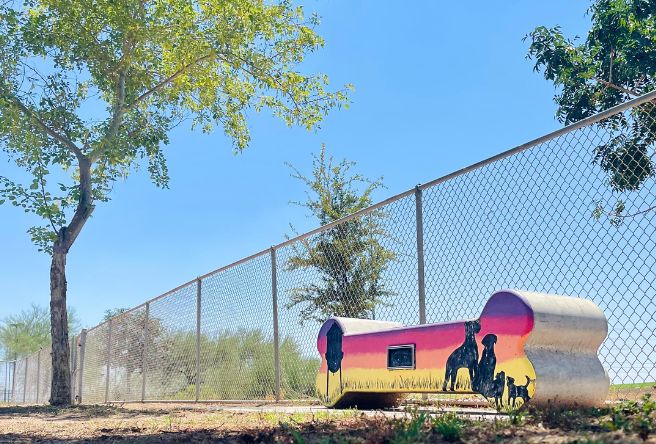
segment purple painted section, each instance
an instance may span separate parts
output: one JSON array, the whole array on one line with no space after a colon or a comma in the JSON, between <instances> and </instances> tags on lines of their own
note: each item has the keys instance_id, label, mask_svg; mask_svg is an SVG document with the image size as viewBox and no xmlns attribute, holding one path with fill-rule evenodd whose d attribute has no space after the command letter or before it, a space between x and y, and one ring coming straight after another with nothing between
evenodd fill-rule
<instances>
[{"instance_id":1,"label":"purple painted section","mask_svg":"<svg viewBox=\"0 0 656 444\"><path fill-rule=\"evenodd\" d=\"M481 317L492 316L500 318L507 317L520 317L529 316L532 320L533 316L532 311L523 298L510 291L501 291L494 294L487 302L481 314Z\"/></svg>"},{"instance_id":2,"label":"purple painted section","mask_svg":"<svg viewBox=\"0 0 656 444\"><path fill-rule=\"evenodd\" d=\"M356 354L360 352L385 350L389 345L415 344L418 350L424 350L453 348L459 345L464 339L464 320L457 321L387 329L376 331L348 334L344 335L343 349L346 355ZM481 331L477 336L481 338L488 333L493 333L497 335L524 336L532 330L534 322L533 312L523 298L511 291L501 291L494 294L487 302L480 317ZM333 318L324 323L319 332L317 343L318 350L323 357L326 349L326 334L332 325L339 322Z\"/></svg>"}]
</instances>

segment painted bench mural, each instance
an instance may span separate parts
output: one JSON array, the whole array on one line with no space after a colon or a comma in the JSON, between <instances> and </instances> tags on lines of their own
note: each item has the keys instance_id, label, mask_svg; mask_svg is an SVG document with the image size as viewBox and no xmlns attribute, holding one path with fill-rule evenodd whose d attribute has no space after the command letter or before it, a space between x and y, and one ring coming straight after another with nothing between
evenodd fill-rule
<instances>
[{"instance_id":1,"label":"painted bench mural","mask_svg":"<svg viewBox=\"0 0 656 444\"><path fill-rule=\"evenodd\" d=\"M400 323L372 320L334 317L326 321L319 331L317 347L322 359L316 382L319 395L327 406L338 408L356 406L362 408L395 406L409 393L478 393L493 401L497 407L517 407L524 403L592 406L604 403L609 389L609 378L597 355L599 347L607 335L607 321L603 313L593 302L584 299L516 290L503 290L492 295L478 319L404 327Z\"/></svg>"}]
</instances>

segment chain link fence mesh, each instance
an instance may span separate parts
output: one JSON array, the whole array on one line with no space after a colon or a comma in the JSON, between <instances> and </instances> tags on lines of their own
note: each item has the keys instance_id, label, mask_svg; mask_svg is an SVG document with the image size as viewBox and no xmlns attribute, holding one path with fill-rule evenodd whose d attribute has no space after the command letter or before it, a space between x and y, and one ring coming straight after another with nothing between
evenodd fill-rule
<instances>
[{"instance_id":1,"label":"chain link fence mesh","mask_svg":"<svg viewBox=\"0 0 656 444\"><path fill-rule=\"evenodd\" d=\"M73 359L76 392L83 402L181 400L190 401L314 399L317 367L316 335L321 322L331 315L373 318L400 322L407 325L477 317L488 297L498 289L513 288L589 298L601 307L609 320L609 334L599 353L612 381L611 399L636 397L656 386L656 198L654 152L656 137L656 92L635 101L448 176L399 195L352 216L293 239L197 279L88 331ZM39 403L47 398L49 352L41 351L39 372L34 356L4 366L13 402L36 402L36 377L39 381Z\"/></svg>"},{"instance_id":2,"label":"chain link fence mesh","mask_svg":"<svg viewBox=\"0 0 656 444\"><path fill-rule=\"evenodd\" d=\"M12 402L17 403L22 403L26 402L25 391L25 384L26 378L25 378L27 366L27 359L20 359L14 362L13 394Z\"/></svg>"},{"instance_id":3,"label":"chain link fence mesh","mask_svg":"<svg viewBox=\"0 0 656 444\"><path fill-rule=\"evenodd\" d=\"M81 372L82 374L79 398L85 403L94 404L105 402L105 395L107 384L107 362L109 339L109 323L106 322L88 331L82 347L84 356L81 362Z\"/></svg>"},{"instance_id":4,"label":"chain link fence mesh","mask_svg":"<svg viewBox=\"0 0 656 444\"><path fill-rule=\"evenodd\" d=\"M199 400L274 400L274 379L273 312L271 274L271 258L269 254L262 254L231 267L210 275L200 280L201 295L199 352L200 357Z\"/></svg>"},{"instance_id":5,"label":"chain link fence mesh","mask_svg":"<svg viewBox=\"0 0 656 444\"><path fill-rule=\"evenodd\" d=\"M50 384L52 372L51 353L50 347L42 349L38 353L39 366L37 370L38 386L38 403L48 403L50 396Z\"/></svg>"},{"instance_id":6,"label":"chain link fence mesh","mask_svg":"<svg viewBox=\"0 0 656 444\"><path fill-rule=\"evenodd\" d=\"M38 372L39 358L40 354L38 352L31 355L26 358L25 390L24 391L25 403L34 404L38 402L37 398L38 390L38 381L39 383Z\"/></svg>"},{"instance_id":7,"label":"chain link fence mesh","mask_svg":"<svg viewBox=\"0 0 656 444\"><path fill-rule=\"evenodd\" d=\"M1 402L6 403L14 402L13 401L14 396L12 388L13 384L14 367L15 361L0 361L0 378Z\"/></svg>"},{"instance_id":8,"label":"chain link fence mesh","mask_svg":"<svg viewBox=\"0 0 656 444\"><path fill-rule=\"evenodd\" d=\"M150 347L146 350L145 369L147 382L145 392L146 399L165 400L171 399L180 400L194 400L196 373L195 342L196 328L196 305L197 287L193 282L149 304L149 324L148 334ZM143 322L138 322L136 327L140 328Z\"/></svg>"},{"instance_id":9,"label":"chain link fence mesh","mask_svg":"<svg viewBox=\"0 0 656 444\"><path fill-rule=\"evenodd\" d=\"M107 329L111 329L111 347L109 351L109 372L108 401L132 401L141 399L144 367L144 349L146 312L145 307L140 307L113 319Z\"/></svg>"}]
</instances>

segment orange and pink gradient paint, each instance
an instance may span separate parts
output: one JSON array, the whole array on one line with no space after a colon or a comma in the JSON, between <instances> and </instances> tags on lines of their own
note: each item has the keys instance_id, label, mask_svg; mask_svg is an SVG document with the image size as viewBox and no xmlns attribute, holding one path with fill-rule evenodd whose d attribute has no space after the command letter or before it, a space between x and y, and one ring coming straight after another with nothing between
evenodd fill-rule
<instances>
[{"instance_id":1,"label":"orange and pink gradient paint","mask_svg":"<svg viewBox=\"0 0 656 444\"><path fill-rule=\"evenodd\" d=\"M322 361L317 377L317 387L320 396L329 405L335 404L343 394L351 392L400 393L416 392L421 393L442 392L448 358L454 350L461 346L465 340L465 320L460 321L394 328L360 333L350 333L343 327L342 347L341 376L338 371L326 378L328 370L326 358L327 344L327 333L334 323L340 324L339 318L331 318L323 324L319 332L317 346ZM493 350L496 358L495 375L502 371L516 380L521 386L528 379L535 381L535 372L524 352L524 344L533 328L534 316L530 307L520 298L511 292L502 291L494 294L488 301L479 318L480 330L475 336L479 359L484 348L481 341L488 334L496 335L497 341ZM415 353L414 368L402 369L388 369L388 348L402 345L414 345ZM464 393L473 393L468 370L463 368L458 371L455 392ZM527 388L531 394L533 383ZM508 390L504 381L504 391Z\"/></svg>"}]
</instances>

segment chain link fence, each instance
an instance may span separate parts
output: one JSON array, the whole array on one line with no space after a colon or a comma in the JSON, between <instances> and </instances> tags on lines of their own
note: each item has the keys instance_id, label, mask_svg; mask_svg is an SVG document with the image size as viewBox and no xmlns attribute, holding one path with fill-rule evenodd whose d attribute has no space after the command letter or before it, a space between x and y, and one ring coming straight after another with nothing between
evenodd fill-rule
<instances>
[{"instance_id":1,"label":"chain link fence","mask_svg":"<svg viewBox=\"0 0 656 444\"><path fill-rule=\"evenodd\" d=\"M52 372L51 357L51 348L47 347L20 359L0 361L0 402L16 404L44 404L49 402ZM72 395L75 400L79 388L78 379L78 363L76 342L79 338L74 338L71 342L71 357L70 362Z\"/></svg>"},{"instance_id":2,"label":"chain link fence","mask_svg":"<svg viewBox=\"0 0 656 444\"><path fill-rule=\"evenodd\" d=\"M612 381L611 399L629 398L654 389L656 378L656 192L653 161L656 136L656 93L651 93L472 166L403 193L346 218L297 237L201 277L76 336L71 360L75 397L85 403L120 401L226 401L315 399L315 380L319 362L316 350L316 335L322 320L332 314L397 321L407 325L477 317L488 297L498 289L513 288L590 298L602 308L609 320L609 334L599 353ZM47 402L50 354L44 352L4 365L6 398L14 402Z\"/></svg>"},{"instance_id":3,"label":"chain link fence","mask_svg":"<svg viewBox=\"0 0 656 444\"><path fill-rule=\"evenodd\" d=\"M4 361L0 363L0 398L1 402L8 403L13 399L13 389L14 367L15 361Z\"/></svg>"}]
</instances>

